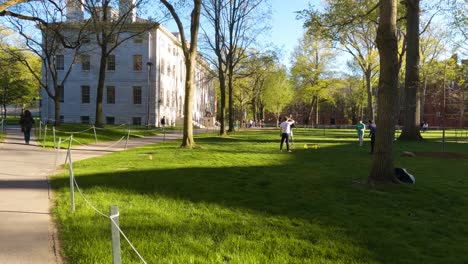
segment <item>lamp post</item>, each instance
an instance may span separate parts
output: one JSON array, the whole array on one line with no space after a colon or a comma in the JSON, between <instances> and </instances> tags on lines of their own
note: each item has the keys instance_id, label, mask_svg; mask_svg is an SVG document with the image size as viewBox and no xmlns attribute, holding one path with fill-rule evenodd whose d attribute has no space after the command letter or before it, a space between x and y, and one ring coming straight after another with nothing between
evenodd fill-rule
<instances>
[{"instance_id":1,"label":"lamp post","mask_svg":"<svg viewBox=\"0 0 468 264\"><path fill-rule=\"evenodd\" d=\"M150 114L150 97L151 91L150 82L150 78L151 68L153 64L152 62L147 62L148 73L147 78L147 115L146 122L148 129L150 125L149 120L151 119L149 118Z\"/></svg>"}]
</instances>

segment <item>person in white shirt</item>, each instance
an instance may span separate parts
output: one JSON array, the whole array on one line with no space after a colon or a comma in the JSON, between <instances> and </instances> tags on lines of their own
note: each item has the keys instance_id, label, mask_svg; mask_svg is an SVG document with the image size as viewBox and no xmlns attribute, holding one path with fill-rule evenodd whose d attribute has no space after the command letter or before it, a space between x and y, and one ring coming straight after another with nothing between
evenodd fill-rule
<instances>
[{"instance_id":1,"label":"person in white shirt","mask_svg":"<svg viewBox=\"0 0 468 264\"><path fill-rule=\"evenodd\" d=\"M282 134L281 133L281 138L280 151L282 151L283 145L283 144L286 140L287 151L290 152L291 152L289 142L291 131L291 125L295 123L295 121L290 117L285 117L284 122L283 121L280 125Z\"/></svg>"}]
</instances>

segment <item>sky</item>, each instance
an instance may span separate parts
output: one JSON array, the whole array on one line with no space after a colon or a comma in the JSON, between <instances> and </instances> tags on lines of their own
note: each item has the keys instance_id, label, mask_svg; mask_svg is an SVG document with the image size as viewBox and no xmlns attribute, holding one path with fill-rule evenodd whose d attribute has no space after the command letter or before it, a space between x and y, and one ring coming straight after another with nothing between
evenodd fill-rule
<instances>
[{"instance_id":1,"label":"sky","mask_svg":"<svg viewBox=\"0 0 468 264\"><path fill-rule=\"evenodd\" d=\"M303 23L304 21L296 19L296 15L294 12L307 9L309 4L309 0L270 0L272 9L271 26L271 30L270 34L265 34L265 36L261 36L259 42L261 43L268 44L272 43L276 47L282 49L282 63L289 67L290 65L290 55L298 43L298 39L301 38L303 31ZM173 22L167 21L164 25L172 31L177 31L177 27ZM321 2L318 0L312 0L315 2Z\"/></svg>"},{"instance_id":2,"label":"sky","mask_svg":"<svg viewBox=\"0 0 468 264\"><path fill-rule=\"evenodd\" d=\"M272 6L271 34L270 41L283 50L283 64L289 66L290 62L290 55L298 43L298 39L300 39L303 33L303 20L297 20L294 12L309 8L308 7L309 0L271 0Z\"/></svg>"}]
</instances>

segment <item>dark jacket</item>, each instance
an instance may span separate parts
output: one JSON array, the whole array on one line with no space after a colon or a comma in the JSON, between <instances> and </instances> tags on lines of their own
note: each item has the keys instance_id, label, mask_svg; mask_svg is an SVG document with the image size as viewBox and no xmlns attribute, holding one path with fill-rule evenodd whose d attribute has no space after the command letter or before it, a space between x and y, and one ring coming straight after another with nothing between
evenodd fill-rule
<instances>
[{"instance_id":1,"label":"dark jacket","mask_svg":"<svg viewBox=\"0 0 468 264\"><path fill-rule=\"evenodd\" d=\"M19 122L23 130L31 130L32 127L35 122L32 116L22 116Z\"/></svg>"}]
</instances>

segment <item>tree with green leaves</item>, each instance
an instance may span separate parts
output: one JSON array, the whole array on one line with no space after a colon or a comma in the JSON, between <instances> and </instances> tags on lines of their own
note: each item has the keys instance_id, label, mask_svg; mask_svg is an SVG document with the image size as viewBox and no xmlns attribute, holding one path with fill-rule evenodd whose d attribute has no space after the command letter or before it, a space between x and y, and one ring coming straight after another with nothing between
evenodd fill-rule
<instances>
[{"instance_id":1,"label":"tree with green leaves","mask_svg":"<svg viewBox=\"0 0 468 264\"><path fill-rule=\"evenodd\" d=\"M294 91L290 82L286 69L281 67L276 66L266 77L263 89L262 90L262 101L264 105L265 110L275 114L275 116L277 119L277 125L279 125L282 111L285 107L291 103L294 97Z\"/></svg>"},{"instance_id":2,"label":"tree with green leaves","mask_svg":"<svg viewBox=\"0 0 468 264\"><path fill-rule=\"evenodd\" d=\"M39 58L31 53L22 52L14 47L9 47L9 52L0 51L0 98L4 117L6 118L7 114L6 109L6 105L11 104L18 104L22 106L30 105L37 98L39 86L37 81L27 69L26 66L19 62L16 58L20 57L24 60L27 60L31 66L35 71L40 72L41 63ZM13 52L16 56L12 56Z\"/></svg>"},{"instance_id":3,"label":"tree with green leaves","mask_svg":"<svg viewBox=\"0 0 468 264\"><path fill-rule=\"evenodd\" d=\"M248 57L240 63L234 82L234 90L233 88L235 102L239 103L238 105L240 114L239 118L241 123L247 119L247 105L250 105L252 119L256 120L260 120L264 118L264 114L263 91L266 79L275 69L279 67L278 56L272 51L260 52L254 49L250 49L248 52Z\"/></svg>"},{"instance_id":4,"label":"tree with green leaves","mask_svg":"<svg viewBox=\"0 0 468 264\"><path fill-rule=\"evenodd\" d=\"M354 1L347 0L343 1L334 0L328 2L323 12L313 9L301 11L301 15L305 20L305 26L310 32L314 32L317 37L331 41L336 44L338 49L342 50L351 55L365 79L367 98L367 116L372 119L375 117L374 109L372 80L378 73L378 56L377 47L375 42L377 19L377 11L378 3L374 0L370 0L362 1L358 4Z\"/></svg>"},{"instance_id":5,"label":"tree with green leaves","mask_svg":"<svg viewBox=\"0 0 468 264\"><path fill-rule=\"evenodd\" d=\"M327 68L334 57L330 41L322 40L306 32L301 40L293 55L293 65L291 71L293 85L297 91L296 96L297 100L301 101L309 105L308 121L310 120L317 125L319 120L318 121L319 106L321 102L326 101L330 99L330 95L327 89L331 83L327 79L330 70ZM315 110L315 118L312 117Z\"/></svg>"},{"instance_id":6,"label":"tree with green leaves","mask_svg":"<svg viewBox=\"0 0 468 264\"><path fill-rule=\"evenodd\" d=\"M446 51L446 46L443 42L443 39L447 37L445 33L442 29L431 27L429 27L425 35L421 37L420 42L420 89L419 93L420 107L419 116L420 114L420 120L424 120L424 111L426 103L427 91L428 84L432 82L431 78L432 79L434 75L433 73L435 69L434 64L437 60L438 57Z\"/></svg>"}]
</instances>

